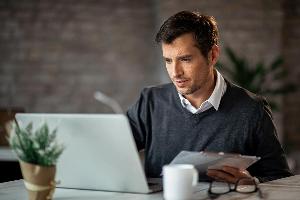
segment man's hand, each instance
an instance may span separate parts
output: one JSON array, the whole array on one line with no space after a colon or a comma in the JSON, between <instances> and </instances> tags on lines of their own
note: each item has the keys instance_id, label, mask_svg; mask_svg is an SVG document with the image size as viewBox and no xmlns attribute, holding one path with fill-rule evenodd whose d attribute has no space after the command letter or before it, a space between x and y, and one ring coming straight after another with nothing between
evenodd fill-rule
<instances>
[{"instance_id":1,"label":"man's hand","mask_svg":"<svg viewBox=\"0 0 300 200\"><path fill-rule=\"evenodd\" d=\"M223 166L222 169L223 170L208 169L207 174L208 176L213 178L217 180L227 181L227 182L231 183L235 183L238 179L243 178L253 178L249 173L247 170L243 170L236 168L227 166Z\"/></svg>"}]
</instances>

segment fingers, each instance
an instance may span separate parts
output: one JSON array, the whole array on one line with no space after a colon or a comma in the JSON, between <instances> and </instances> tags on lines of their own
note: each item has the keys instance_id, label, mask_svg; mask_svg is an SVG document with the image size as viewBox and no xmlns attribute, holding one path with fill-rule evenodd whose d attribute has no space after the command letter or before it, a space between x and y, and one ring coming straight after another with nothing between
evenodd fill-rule
<instances>
[{"instance_id":1,"label":"fingers","mask_svg":"<svg viewBox=\"0 0 300 200\"><path fill-rule=\"evenodd\" d=\"M239 178L246 177L251 177L251 176L247 170L243 170L236 168L228 166L223 166L222 169L224 171L227 173L228 173L234 176L235 177Z\"/></svg>"},{"instance_id":2,"label":"fingers","mask_svg":"<svg viewBox=\"0 0 300 200\"><path fill-rule=\"evenodd\" d=\"M247 170L242 170L232 167L227 166L223 166L222 169L222 170L209 169L207 172L207 175L217 180L221 180L226 181L231 183L235 183L238 179L246 177L251 177L251 176Z\"/></svg>"},{"instance_id":3,"label":"fingers","mask_svg":"<svg viewBox=\"0 0 300 200\"><path fill-rule=\"evenodd\" d=\"M207 175L217 180L222 181L227 181L231 183L235 183L236 182L236 178L232 175L228 173L224 172L226 171L218 170L210 169L207 171Z\"/></svg>"}]
</instances>

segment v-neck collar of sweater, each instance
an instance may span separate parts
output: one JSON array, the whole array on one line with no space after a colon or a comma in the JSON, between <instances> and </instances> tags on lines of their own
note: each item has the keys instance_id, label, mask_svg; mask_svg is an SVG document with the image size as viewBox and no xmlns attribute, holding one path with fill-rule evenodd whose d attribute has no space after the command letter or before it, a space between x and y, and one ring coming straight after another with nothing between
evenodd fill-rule
<instances>
[{"instance_id":1,"label":"v-neck collar of sweater","mask_svg":"<svg viewBox=\"0 0 300 200\"><path fill-rule=\"evenodd\" d=\"M222 110L222 104L223 104L225 99L227 99L231 92L232 87L232 83L230 83L225 77L224 79L227 85L227 88L224 94L221 99L218 111L215 110L214 107L212 107L205 111L200 113L196 113L194 114L189 111L185 108L183 107L180 101L180 96L179 98L178 92L176 89L176 88L172 83L172 95L174 99L176 107L183 113L184 117L189 118L197 118L202 117L210 113L217 112L221 112Z\"/></svg>"}]
</instances>

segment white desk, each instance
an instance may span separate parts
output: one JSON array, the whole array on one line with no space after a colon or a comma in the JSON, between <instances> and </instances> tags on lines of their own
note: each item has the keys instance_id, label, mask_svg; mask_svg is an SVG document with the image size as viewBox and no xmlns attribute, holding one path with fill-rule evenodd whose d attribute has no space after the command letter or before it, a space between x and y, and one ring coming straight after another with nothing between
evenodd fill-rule
<instances>
[{"instance_id":1,"label":"white desk","mask_svg":"<svg viewBox=\"0 0 300 200\"><path fill-rule=\"evenodd\" d=\"M100 199L117 200L121 199L124 200L163 200L162 193L163 192L146 195L147 194L138 194L120 193L114 192L92 191L80 190L62 189L56 188L54 200L102 200ZM264 195L264 199L281 200L293 200L300 199L300 175L290 177L258 185L260 188ZM23 200L27 199L27 194L23 184L23 180L11 181L13 182L0 183L0 200ZM231 199L240 200L244 199L255 200L260 199L257 193L246 194L242 194L234 192L224 195L221 196L217 199L227 200ZM209 199L207 195L207 190L203 190L195 194L196 195L195 199L202 200Z\"/></svg>"}]
</instances>

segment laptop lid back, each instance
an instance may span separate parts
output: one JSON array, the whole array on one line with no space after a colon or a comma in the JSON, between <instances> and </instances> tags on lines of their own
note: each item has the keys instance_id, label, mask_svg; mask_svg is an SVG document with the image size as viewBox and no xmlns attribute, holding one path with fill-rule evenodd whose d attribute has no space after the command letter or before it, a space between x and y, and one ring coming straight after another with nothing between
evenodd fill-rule
<instances>
[{"instance_id":1,"label":"laptop lid back","mask_svg":"<svg viewBox=\"0 0 300 200\"><path fill-rule=\"evenodd\" d=\"M33 128L40 127L43 122L47 122L51 131L57 127L57 138L59 143L63 143L66 147L60 158L58 159L56 180L61 182L58 187L85 189L115 191L141 193L146 193L150 192L145 176L141 162L139 158L128 120L125 115L117 114L36 114L20 113L15 116L20 126L26 126L29 122L33 122Z\"/></svg>"}]
</instances>

